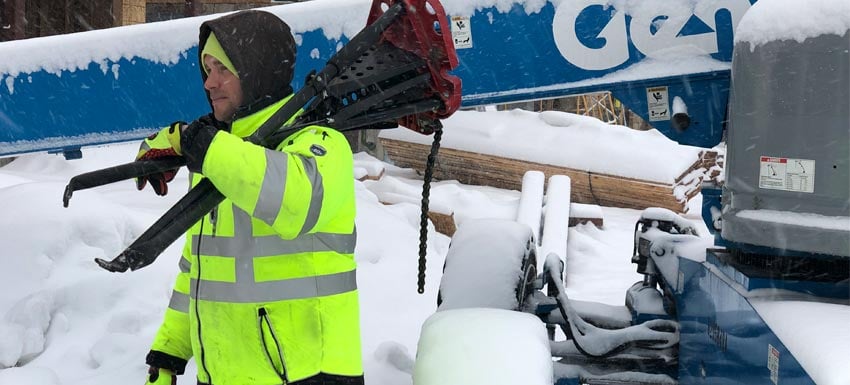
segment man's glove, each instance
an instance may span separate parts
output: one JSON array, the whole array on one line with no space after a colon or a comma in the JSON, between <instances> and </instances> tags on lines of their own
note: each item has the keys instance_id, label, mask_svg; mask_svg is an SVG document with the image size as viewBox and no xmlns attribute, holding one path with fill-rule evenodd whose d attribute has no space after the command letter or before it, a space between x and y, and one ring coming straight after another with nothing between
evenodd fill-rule
<instances>
[{"instance_id":1,"label":"man's glove","mask_svg":"<svg viewBox=\"0 0 850 385\"><path fill-rule=\"evenodd\" d=\"M139 151L136 157L136 161L181 156L180 140L182 127L186 125L186 122L177 121L150 136L144 140L140 146ZM136 178L137 189L141 191L149 180L151 182L151 186L157 195L164 196L168 193L167 183L173 180L177 172L177 168L159 173L152 174Z\"/></svg>"},{"instance_id":2,"label":"man's glove","mask_svg":"<svg viewBox=\"0 0 850 385\"><path fill-rule=\"evenodd\" d=\"M158 368L150 366L148 370L147 380L145 385L176 385L177 379L175 375L170 370Z\"/></svg>"},{"instance_id":3,"label":"man's glove","mask_svg":"<svg viewBox=\"0 0 850 385\"><path fill-rule=\"evenodd\" d=\"M180 138L181 142L182 154L186 160L187 167L190 171L200 173L207 150L217 132L228 128L227 124L217 121L212 114L202 117L185 127Z\"/></svg>"}]
</instances>

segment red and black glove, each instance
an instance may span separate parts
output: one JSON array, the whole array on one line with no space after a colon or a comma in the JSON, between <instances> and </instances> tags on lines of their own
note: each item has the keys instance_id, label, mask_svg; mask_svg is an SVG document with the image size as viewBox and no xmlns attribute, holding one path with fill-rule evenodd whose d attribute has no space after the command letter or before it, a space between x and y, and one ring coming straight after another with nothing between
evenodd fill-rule
<instances>
[{"instance_id":1,"label":"red and black glove","mask_svg":"<svg viewBox=\"0 0 850 385\"><path fill-rule=\"evenodd\" d=\"M228 125L215 119L212 113L201 117L189 124L179 121L173 123L147 138L141 144L135 160L146 160L182 156L186 158L190 170L200 173L200 166L206 153L207 148L217 130L226 130ZM157 195L164 196L168 193L167 183L171 182L177 173L176 169L136 178L137 189L142 190L148 181Z\"/></svg>"},{"instance_id":2,"label":"red and black glove","mask_svg":"<svg viewBox=\"0 0 850 385\"><path fill-rule=\"evenodd\" d=\"M147 160L158 159L181 156L180 145L180 135L182 128L187 123L179 121L173 123L143 140L137 153L136 160ZM149 180L153 189L157 195L162 196L166 195L168 191L167 183L172 181L177 173L177 168L159 173L152 174L136 178L137 189L142 190Z\"/></svg>"}]
</instances>

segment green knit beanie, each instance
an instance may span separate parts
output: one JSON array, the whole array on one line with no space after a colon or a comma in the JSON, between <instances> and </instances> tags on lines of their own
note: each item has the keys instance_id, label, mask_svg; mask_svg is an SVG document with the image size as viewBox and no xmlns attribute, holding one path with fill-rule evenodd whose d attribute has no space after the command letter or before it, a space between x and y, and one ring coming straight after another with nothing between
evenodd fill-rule
<instances>
[{"instance_id":1,"label":"green knit beanie","mask_svg":"<svg viewBox=\"0 0 850 385\"><path fill-rule=\"evenodd\" d=\"M214 33L211 32L202 51L201 57L205 58L206 55L210 55L218 60L238 78L239 76L232 63L225 53L223 48L216 37ZM208 76L209 72L206 67L201 63L203 69Z\"/></svg>"}]
</instances>

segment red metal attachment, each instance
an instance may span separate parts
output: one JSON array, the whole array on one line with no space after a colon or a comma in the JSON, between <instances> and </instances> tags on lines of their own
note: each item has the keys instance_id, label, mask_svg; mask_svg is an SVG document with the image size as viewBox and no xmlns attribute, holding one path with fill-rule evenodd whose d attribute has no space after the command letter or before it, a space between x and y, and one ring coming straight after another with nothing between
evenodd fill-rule
<instances>
[{"instance_id":1,"label":"red metal attachment","mask_svg":"<svg viewBox=\"0 0 850 385\"><path fill-rule=\"evenodd\" d=\"M439 110L405 117L399 120L399 124L418 132L428 135L434 131L421 121L447 118L459 108L461 103L461 79L448 73L458 66L458 59L450 35L450 29L444 9L438 0L377 0L373 2L367 24L371 23L383 14L384 10L399 2L404 3L406 12L391 26L383 33L382 40L387 41L399 48L415 54L427 62L431 78L431 95L436 95L443 103L444 107Z\"/></svg>"}]
</instances>

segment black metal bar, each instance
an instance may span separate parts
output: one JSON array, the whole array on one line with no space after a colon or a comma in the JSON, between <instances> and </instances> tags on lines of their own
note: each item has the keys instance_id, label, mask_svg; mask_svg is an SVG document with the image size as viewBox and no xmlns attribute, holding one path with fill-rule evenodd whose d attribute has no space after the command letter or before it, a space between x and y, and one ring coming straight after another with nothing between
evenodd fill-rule
<instances>
[{"instance_id":1,"label":"black metal bar","mask_svg":"<svg viewBox=\"0 0 850 385\"><path fill-rule=\"evenodd\" d=\"M95 261L100 267L113 272L123 272L129 269L136 270L150 264L169 246L222 201L224 197L208 179L203 179L182 198L167 212L120 254L110 262L96 257Z\"/></svg>"},{"instance_id":2,"label":"black metal bar","mask_svg":"<svg viewBox=\"0 0 850 385\"><path fill-rule=\"evenodd\" d=\"M343 131L356 129L373 124L377 122L395 122L396 119L407 116L435 110L443 106L442 102L438 100L430 99L408 104L403 106L384 111L371 112L342 121L337 121L338 124L333 127L339 131Z\"/></svg>"},{"instance_id":3,"label":"black metal bar","mask_svg":"<svg viewBox=\"0 0 850 385\"><path fill-rule=\"evenodd\" d=\"M152 174L180 168L186 164L185 159L181 157L169 157L151 160L137 161L78 175L71 179L65 189L63 197L63 203L64 207L68 207L70 198L72 197L73 192L112 183L123 180Z\"/></svg>"},{"instance_id":4,"label":"black metal bar","mask_svg":"<svg viewBox=\"0 0 850 385\"><path fill-rule=\"evenodd\" d=\"M381 92L367 97L356 102L351 108L343 109L339 114L335 114L333 118L336 121L344 121L365 112L370 108L391 97L400 94L409 89L416 84L427 84L430 78L429 74L426 73L397 84L391 87L381 90Z\"/></svg>"}]
</instances>

